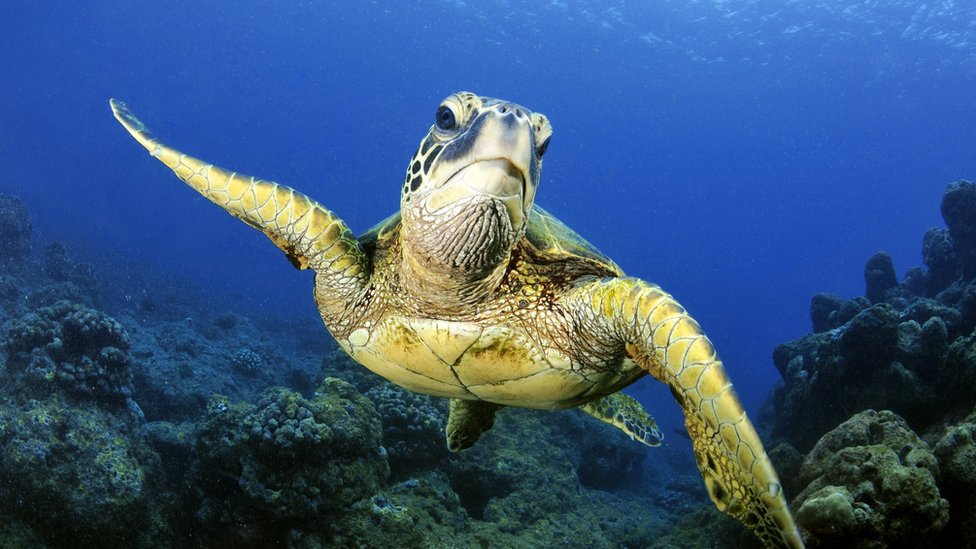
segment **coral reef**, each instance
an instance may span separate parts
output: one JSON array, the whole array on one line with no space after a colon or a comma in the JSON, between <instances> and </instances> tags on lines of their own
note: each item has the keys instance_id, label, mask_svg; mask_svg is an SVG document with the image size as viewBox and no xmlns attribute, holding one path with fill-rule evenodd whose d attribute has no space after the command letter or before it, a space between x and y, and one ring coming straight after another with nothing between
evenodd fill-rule
<instances>
[{"instance_id":1,"label":"coral reef","mask_svg":"<svg viewBox=\"0 0 976 549\"><path fill-rule=\"evenodd\" d=\"M98 286L98 280L95 274L95 267L89 263L72 261L68 256L67 251L63 245L57 242L53 242L46 247L44 253L43 273L49 278L57 282L70 282L92 293Z\"/></svg>"},{"instance_id":2,"label":"coral reef","mask_svg":"<svg viewBox=\"0 0 976 549\"><path fill-rule=\"evenodd\" d=\"M311 400L284 388L270 388L256 404L231 403L224 397L216 396L211 399L202 425L197 435L195 452L199 460L196 485L200 502L197 520L202 529L212 529L222 542L228 542L226 527L248 523L248 528L235 530L239 543L249 544L283 542L287 533L284 529L296 521L323 521L364 498L374 495L386 481L389 471L381 441L380 419L371 402L347 383L335 378L327 378Z\"/></svg>"},{"instance_id":3,"label":"coral reef","mask_svg":"<svg viewBox=\"0 0 976 549\"><path fill-rule=\"evenodd\" d=\"M383 428L383 439L391 469L395 477L399 478L421 468L428 468L447 456L447 449L444 437L444 431L446 424L446 401L442 399L436 400L424 395L416 394L384 381L368 390L364 395L374 403L382 418Z\"/></svg>"},{"instance_id":4,"label":"coral reef","mask_svg":"<svg viewBox=\"0 0 976 549\"><path fill-rule=\"evenodd\" d=\"M19 510L20 519L31 526L41 536L56 544L106 544L116 547L118 540L129 536L135 541L152 530L154 519L152 478L159 466L158 459L138 433L137 426L130 418L109 413L89 403L71 403L59 395L45 400L32 400L19 407L8 407L0 412L0 483L10 488L2 494L9 507Z\"/></svg>"},{"instance_id":5,"label":"coral reef","mask_svg":"<svg viewBox=\"0 0 976 549\"><path fill-rule=\"evenodd\" d=\"M976 279L972 279L976 247L976 185L962 180L949 185L943 197L942 212L949 229L932 229L925 234L922 256L928 270L911 269L902 284L895 283L892 259L882 252L871 257L865 268L866 296L847 300L823 293L812 298L810 311L814 333L776 347L772 358L785 383L773 395L775 414L773 434L784 439L801 452L809 450L821 435L853 414L870 408L893 410L920 432L937 425L944 417L966 413L976 401L976 345L970 332L976 325Z\"/></svg>"},{"instance_id":6,"label":"coral reef","mask_svg":"<svg viewBox=\"0 0 976 549\"><path fill-rule=\"evenodd\" d=\"M72 302L62 301L50 307L44 307L13 322L3 347L8 354L8 370L15 373L21 372L30 379L29 388L42 393L50 392L50 386L55 385L73 396L86 397L112 402L123 402L131 393L129 342L123 328L117 321L101 312Z\"/></svg>"},{"instance_id":7,"label":"coral reef","mask_svg":"<svg viewBox=\"0 0 976 549\"><path fill-rule=\"evenodd\" d=\"M48 246L40 259L24 263L30 241L19 259L0 259L17 268L0 267L0 323L5 334L0 361L0 546L144 545L335 546L401 547L420 546L753 547L756 542L745 528L713 509L697 473L667 476L667 446L650 450L582 413L500 410L495 427L471 450L451 455L444 445L445 401L407 392L364 370L332 345L320 323L258 323L172 281L165 284L140 271L136 289L108 283L58 244ZM912 268L899 284L891 257L879 252L865 264L865 296L845 299L825 293L814 296L809 307L814 333L776 348L774 360L785 380L771 400L769 430L777 440L768 447L811 546L975 545L976 487L976 271L976 201L972 183L950 185L942 204L947 229L933 229L924 238L924 268ZM24 234L23 227L7 232L4 215L27 219L0 196L0 239ZM108 315L96 307L96 289L112 297ZM99 271L122 271L99 262Z\"/></svg>"},{"instance_id":8,"label":"coral reef","mask_svg":"<svg viewBox=\"0 0 976 549\"><path fill-rule=\"evenodd\" d=\"M960 422L947 428L934 447L934 453L938 459L941 470L941 479L940 484L943 488L943 493L949 501L951 510L950 521L946 531L946 539L955 540L958 546L967 547L976 547L976 531L972 527L972 521L976 514L976 409L969 416Z\"/></svg>"},{"instance_id":9,"label":"coral reef","mask_svg":"<svg viewBox=\"0 0 976 549\"><path fill-rule=\"evenodd\" d=\"M151 421L165 420L173 422L196 421L205 409L211 394L220 393L234 400L256 400L266 388L275 385L298 388L307 394L314 391L316 384L311 383L315 370L315 359L286 354L269 336L244 317L223 313L213 321L184 317L178 320L142 321L132 316L122 315L120 319L130 335L132 355L137 359L133 369L134 395Z\"/></svg>"},{"instance_id":10,"label":"coral reef","mask_svg":"<svg viewBox=\"0 0 976 549\"><path fill-rule=\"evenodd\" d=\"M889 411L868 410L855 415L824 436L805 458L800 470L801 483L808 484L793 502L798 524L811 535L807 540L809 547L876 547L924 545L948 523L950 507L935 484L940 472L937 461L928 445L915 434L900 417Z\"/></svg>"}]
</instances>

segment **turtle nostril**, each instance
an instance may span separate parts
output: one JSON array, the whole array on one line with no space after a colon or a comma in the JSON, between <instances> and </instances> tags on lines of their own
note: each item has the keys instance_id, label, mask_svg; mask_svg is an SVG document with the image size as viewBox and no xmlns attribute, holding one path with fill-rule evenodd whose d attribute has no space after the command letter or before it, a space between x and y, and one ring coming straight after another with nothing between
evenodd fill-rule
<instances>
[{"instance_id":1,"label":"turtle nostril","mask_svg":"<svg viewBox=\"0 0 976 549\"><path fill-rule=\"evenodd\" d=\"M503 114L507 113L508 109L507 106L502 106L499 108L499 112L502 114Z\"/></svg>"}]
</instances>

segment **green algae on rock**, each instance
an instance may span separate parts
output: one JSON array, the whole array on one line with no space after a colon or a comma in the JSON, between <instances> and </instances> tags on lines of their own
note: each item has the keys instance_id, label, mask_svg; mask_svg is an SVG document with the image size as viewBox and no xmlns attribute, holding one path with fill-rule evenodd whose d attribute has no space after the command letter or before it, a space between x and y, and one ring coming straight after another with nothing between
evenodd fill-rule
<instances>
[{"instance_id":1,"label":"green algae on rock","mask_svg":"<svg viewBox=\"0 0 976 549\"><path fill-rule=\"evenodd\" d=\"M855 415L823 437L805 459L800 472L800 479L809 483L793 502L800 526L811 535L806 541L810 547L883 547L893 545L921 544L945 527L949 519L949 506L936 484L939 473L938 463L929 446L914 433L901 418L889 411L869 410Z\"/></svg>"},{"instance_id":2,"label":"green algae on rock","mask_svg":"<svg viewBox=\"0 0 976 549\"><path fill-rule=\"evenodd\" d=\"M21 498L29 502L29 506L14 506L21 509L20 518L32 526L37 533L54 543L114 544L118 539L129 538L135 542L154 531L155 502L153 492L153 478L158 472L159 460L138 433L138 425L126 416L110 413L89 402L70 402L61 395L55 395L45 400L30 400L21 407L10 407L0 411L0 482L13 488L5 498Z\"/></svg>"},{"instance_id":3,"label":"green algae on rock","mask_svg":"<svg viewBox=\"0 0 976 549\"><path fill-rule=\"evenodd\" d=\"M225 397L214 396L208 405L205 419L197 435L196 451L200 460L196 481L197 497L202 501L197 520L216 537L231 525L245 522L249 528L235 530L236 539L212 538L248 544L281 542L289 526L298 521L329 521L358 500L377 494L390 474L382 447L380 419L371 402L342 380L327 377L312 399L281 387L269 389L257 404L229 402Z\"/></svg>"}]
</instances>

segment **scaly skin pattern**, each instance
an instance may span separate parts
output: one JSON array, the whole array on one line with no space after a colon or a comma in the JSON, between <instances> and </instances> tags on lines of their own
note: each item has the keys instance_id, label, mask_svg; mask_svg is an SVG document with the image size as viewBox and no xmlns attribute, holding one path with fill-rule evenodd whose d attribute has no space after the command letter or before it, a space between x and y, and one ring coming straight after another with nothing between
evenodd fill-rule
<instances>
[{"instance_id":1,"label":"scaly skin pattern","mask_svg":"<svg viewBox=\"0 0 976 549\"><path fill-rule=\"evenodd\" d=\"M298 269L314 269L316 273L316 297L324 316L328 315L331 325L343 326L346 305L366 286L368 263L356 240L344 222L328 210L299 192L283 185L228 171L179 152L161 143L129 110L124 104L113 99L110 103L115 117L135 139L193 189L234 216L267 235Z\"/></svg>"},{"instance_id":2,"label":"scaly skin pattern","mask_svg":"<svg viewBox=\"0 0 976 549\"><path fill-rule=\"evenodd\" d=\"M598 349L608 344L625 348L629 357L659 380L667 384L686 416L686 424L709 495L717 508L749 526L767 546L797 548L803 545L789 510L778 478L753 426L747 417L714 348L697 323L671 296L656 286L634 278L608 278L589 282L575 290L570 298L581 337L597 338L590 347Z\"/></svg>"},{"instance_id":3,"label":"scaly skin pattern","mask_svg":"<svg viewBox=\"0 0 976 549\"><path fill-rule=\"evenodd\" d=\"M663 439L663 435L656 422L636 400L626 394L618 392L599 399L588 402L578 407L583 411L592 416L616 427L631 437L631 439L652 447L660 445Z\"/></svg>"}]
</instances>

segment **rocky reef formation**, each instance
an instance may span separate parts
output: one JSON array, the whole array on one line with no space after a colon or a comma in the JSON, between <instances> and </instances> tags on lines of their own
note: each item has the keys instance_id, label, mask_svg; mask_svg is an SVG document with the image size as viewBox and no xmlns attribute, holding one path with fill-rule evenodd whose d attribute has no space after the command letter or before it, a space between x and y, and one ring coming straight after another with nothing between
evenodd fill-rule
<instances>
[{"instance_id":1,"label":"rocky reef formation","mask_svg":"<svg viewBox=\"0 0 976 549\"><path fill-rule=\"evenodd\" d=\"M385 485L389 475L379 417L372 404L349 384L336 378L327 378L311 399L284 388L272 388L255 404L230 402L223 396L212 397L198 432L194 449L196 468L193 485L200 506L196 514L195 537L208 532L214 544L230 542L252 546L279 543L287 539L289 531L302 522L329 524L336 521L341 512L361 499L373 496ZM235 539L227 538L230 531Z\"/></svg>"},{"instance_id":2,"label":"rocky reef formation","mask_svg":"<svg viewBox=\"0 0 976 549\"><path fill-rule=\"evenodd\" d=\"M773 360L785 383L774 395L775 420L773 434L785 439L800 451L808 451L820 436L855 413L867 409L889 409L904 417L913 428L922 431L938 424L943 418L964 416L976 403L976 356L972 332L976 324L976 279L973 274L976 246L976 188L975 184L963 181L951 184L943 197L942 210L948 229L929 229L924 239L923 256L927 269L912 268L901 283L895 283L895 272L890 256L881 252L869 259L865 268L866 296L847 300L827 294L817 294L810 303L814 333L775 348Z\"/></svg>"},{"instance_id":3,"label":"rocky reef formation","mask_svg":"<svg viewBox=\"0 0 976 549\"><path fill-rule=\"evenodd\" d=\"M947 227L929 229L923 239L923 267L913 267L899 283L891 256L880 251L868 260L864 271L866 295L846 300L830 294L815 295L810 306L813 333L777 347L772 357L785 382L773 392L769 405L772 435L782 442L769 451L794 499L793 508L810 547L938 547L950 542L973 546L974 489L976 485L976 446L973 442L973 417L976 393L976 184L961 180L947 186L940 208Z\"/></svg>"},{"instance_id":4,"label":"rocky reef formation","mask_svg":"<svg viewBox=\"0 0 976 549\"><path fill-rule=\"evenodd\" d=\"M61 390L73 396L101 400L105 403L124 403L131 393L129 342L122 326L114 319L99 311L69 301L59 301L54 305L41 308L13 322L3 345L8 355L7 368L9 381L21 384L31 394L46 395L55 390ZM19 375L25 378L20 380L10 379Z\"/></svg>"},{"instance_id":5,"label":"rocky reef formation","mask_svg":"<svg viewBox=\"0 0 976 549\"><path fill-rule=\"evenodd\" d=\"M33 536L55 545L83 544L116 546L119 540L127 537L135 543L145 543L160 532L160 502L153 497L160 470L159 460L142 435L143 415L131 397L129 343L124 330L115 319L79 304L63 301L49 307L42 307L12 322L2 345L7 354L0 389L0 503L13 520L28 526Z\"/></svg>"},{"instance_id":6,"label":"rocky reef formation","mask_svg":"<svg viewBox=\"0 0 976 549\"><path fill-rule=\"evenodd\" d=\"M959 547L976 547L976 529L973 524L976 513L976 410L964 419L944 429L933 449L941 470L941 478L939 484L944 495L950 503L950 520L944 535L945 539L954 540Z\"/></svg>"},{"instance_id":7,"label":"rocky reef formation","mask_svg":"<svg viewBox=\"0 0 976 549\"><path fill-rule=\"evenodd\" d=\"M383 418L383 438L391 469L397 478L430 467L430 463L437 463L446 458L448 454L444 438L447 414L446 401L411 392L383 380L364 393L375 405Z\"/></svg>"},{"instance_id":8,"label":"rocky reef formation","mask_svg":"<svg viewBox=\"0 0 976 549\"><path fill-rule=\"evenodd\" d=\"M811 547L862 547L923 546L948 524L950 504L942 497L935 480L939 477L939 465L930 447L915 434L900 417L889 411L868 410L855 415L822 437L804 460L800 470L800 482L807 485L792 503L799 525L812 535L807 541Z\"/></svg>"}]
</instances>

